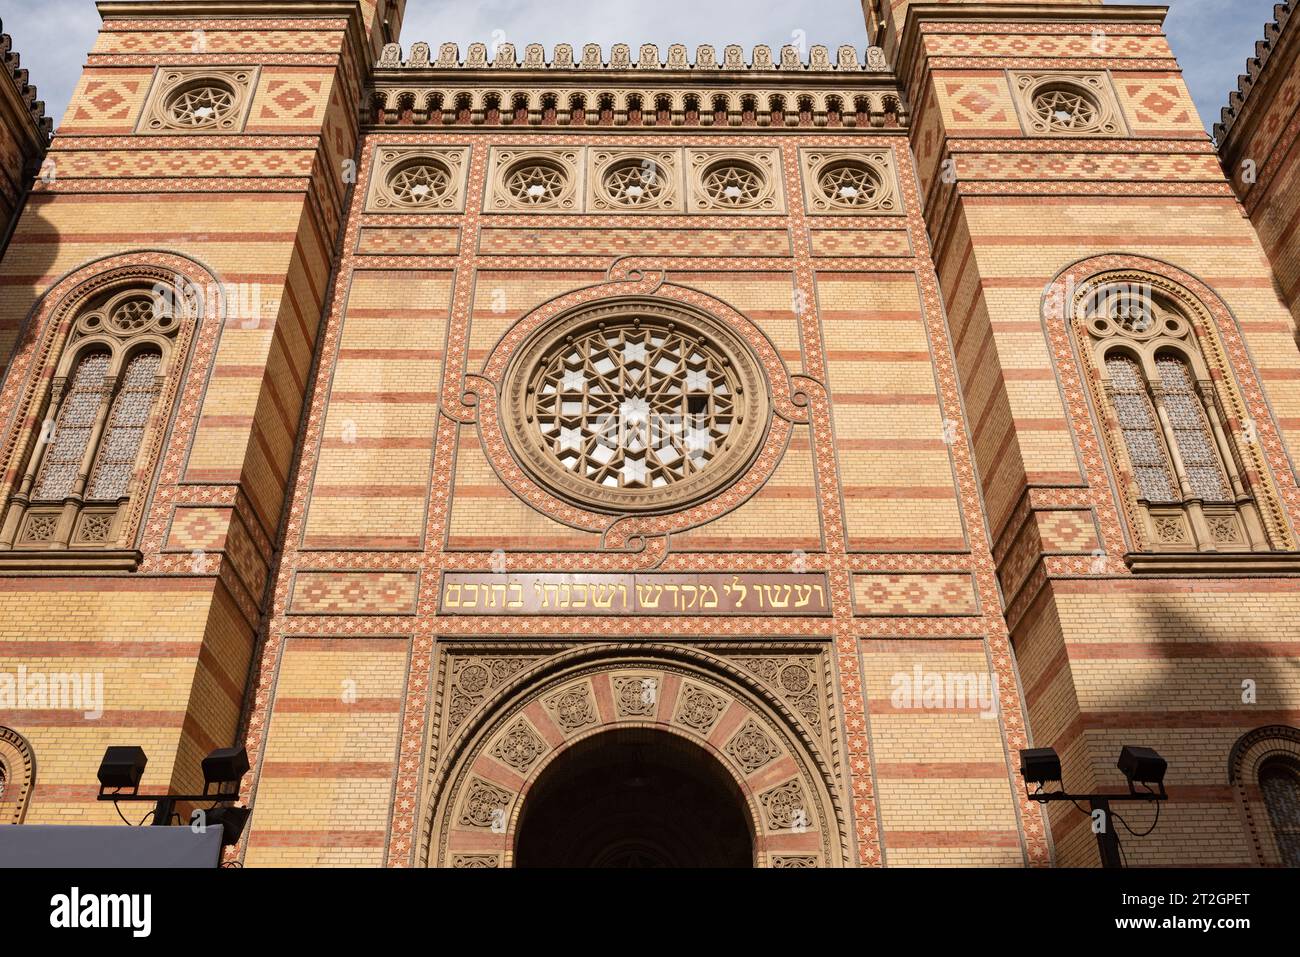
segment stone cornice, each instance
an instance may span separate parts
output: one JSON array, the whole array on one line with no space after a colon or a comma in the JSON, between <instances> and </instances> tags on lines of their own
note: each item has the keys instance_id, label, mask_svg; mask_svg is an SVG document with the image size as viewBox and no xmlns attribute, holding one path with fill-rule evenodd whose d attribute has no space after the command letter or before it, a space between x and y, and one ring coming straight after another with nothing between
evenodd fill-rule
<instances>
[{"instance_id":1,"label":"stone cornice","mask_svg":"<svg viewBox=\"0 0 1300 957\"><path fill-rule=\"evenodd\" d=\"M635 59L628 44L615 45L607 62L600 46L589 43L578 57L567 43L559 45L548 62L541 44L528 44L521 63L512 44L502 44L491 57L485 44L472 44L463 62L456 44L444 43L434 57L430 45L417 42L406 59L397 43L386 46L376 67L371 117L381 126L454 124L592 126L812 126L879 127L907 124L907 108L880 50L872 47L863 58L853 46L841 46L833 62L828 48L814 45L806 61L792 45L775 57L767 46L758 46L748 60L739 46L727 46L720 59L711 46L702 46L690 62L685 45L672 44L665 62L654 45L643 45Z\"/></svg>"},{"instance_id":2,"label":"stone cornice","mask_svg":"<svg viewBox=\"0 0 1300 957\"><path fill-rule=\"evenodd\" d=\"M201 0L98 0L96 7L103 19L117 18L144 19L199 18L209 19L221 17L247 18L252 17L338 17L345 18L362 9L359 0L212 0L208 2Z\"/></svg>"},{"instance_id":3,"label":"stone cornice","mask_svg":"<svg viewBox=\"0 0 1300 957\"><path fill-rule=\"evenodd\" d=\"M3 25L0 21L0 59L3 63L4 81L4 97L10 100L16 118L27 117L30 121L28 129L38 152L42 154L48 146L53 132L53 120L45 114L45 103L37 98L37 88L29 82L28 71L21 67L19 54L12 49L12 40L9 35L2 32Z\"/></svg>"},{"instance_id":4,"label":"stone cornice","mask_svg":"<svg viewBox=\"0 0 1300 957\"><path fill-rule=\"evenodd\" d=\"M1223 108L1220 121L1213 126L1214 137L1226 157L1228 151L1227 146L1236 129L1253 125L1245 117L1254 111L1250 107L1261 100L1261 96L1251 97L1253 90L1270 82L1273 76L1286 69L1285 57L1277 51L1294 44L1295 28L1287 29L1296 6L1294 0L1287 0L1274 6L1274 21L1266 25L1264 38L1256 43L1254 56L1247 61L1247 72L1238 77L1238 88L1230 93L1228 105ZM1269 64L1280 61L1284 65L1268 70Z\"/></svg>"},{"instance_id":5,"label":"stone cornice","mask_svg":"<svg viewBox=\"0 0 1300 957\"><path fill-rule=\"evenodd\" d=\"M1170 8L1161 5L1087 4L963 3L921 3L910 6L899 42L895 66L898 77L911 77L919 53L922 24L930 22L967 22L973 25L983 23L1000 30L1013 23L1151 24L1162 26Z\"/></svg>"}]
</instances>

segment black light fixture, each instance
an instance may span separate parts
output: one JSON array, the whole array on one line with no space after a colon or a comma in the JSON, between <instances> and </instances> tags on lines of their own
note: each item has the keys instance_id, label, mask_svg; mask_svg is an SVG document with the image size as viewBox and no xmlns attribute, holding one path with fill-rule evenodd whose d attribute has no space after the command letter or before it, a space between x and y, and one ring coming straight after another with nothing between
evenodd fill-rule
<instances>
[{"instance_id":1,"label":"black light fixture","mask_svg":"<svg viewBox=\"0 0 1300 957\"><path fill-rule=\"evenodd\" d=\"M1062 782L1062 767L1060 758L1054 748L1034 748L1020 751L1020 773L1027 783L1041 786L1053 781Z\"/></svg>"},{"instance_id":2,"label":"black light fixture","mask_svg":"<svg viewBox=\"0 0 1300 957\"><path fill-rule=\"evenodd\" d=\"M1095 816L1101 813L1101 827L1094 830L1103 867L1116 868L1124 866L1119 836L1111 818L1122 820L1111 812L1111 802L1160 802L1168 799L1163 783L1168 766L1167 761L1151 748L1127 745L1122 748L1117 765L1127 780L1129 793L1073 794L1065 791L1043 792L1041 787L1051 781L1062 781L1062 770L1059 756L1052 747L1020 750L1020 772L1026 782L1028 798L1039 803L1070 801L1080 810L1079 802L1088 802L1089 808L1084 812ZM1154 831L1155 824L1144 834L1134 834L1140 838ZM1038 791L1028 791L1030 785L1037 785ZM1159 819L1159 808L1157 804L1156 823ZM1140 784L1145 790L1137 790Z\"/></svg>"},{"instance_id":3,"label":"black light fixture","mask_svg":"<svg viewBox=\"0 0 1300 957\"><path fill-rule=\"evenodd\" d=\"M238 798L238 784L250 766L244 747L216 749L203 759L204 793L196 795L174 794L138 794L138 788L147 760L144 750L137 746L107 748L98 773L101 785L98 801L150 802L155 804L152 820L153 826L170 826L176 816L176 806L180 803L212 803L216 805L204 812L209 822L223 826L223 843L233 843L239 839L250 810L231 806ZM225 791L220 786L232 784L235 790ZM219 786L216 794L209 793L213 784Z\"/></svg>"},{"instance_id":4,"label":"black light fixture","mask_svg":"<svg viewBox=\"0 0 1300 957\"><path fill-rule=\"evenodd\" d=\"M1146 747L1124 745L1122 749L1117 764L1118 769L1125 775L1131 792L1135 791L1137 785L1159 788L1160 794L1164 793L1163 781L1168 767L1167 761L1154 750Z\"/></svg>"},{"instance_id":5,"label":"black light fixture","mask_svg":"<svg viewBox=\"0 0 1300 957\"><path fill-rule=\"evenodd\" d=\"M213 808L205 812L205 826L210 827L221 827L223 831L222 846L233 846L238 842L251 811L247 808L227 805Z\"/></svg>"},{"instance_id":6,"label":"black light fixture","mask_svg":"<svg viewBox=\"0 0 1300 957\"><path fill-rule=\"evenodd\" d=\"M118 790L129 789L133 794L137 791L148 760L143 748L136 746L111 746L106 749L98 770L98 779L101 785L101 796L106 788Z\"/></svg>"},{"instance_id":7,"label":"black light fixture","mask_svg":"<svg viewBox=\"0 0 1300 957\"><path fill-rule=\"evenodd\" d=\"M216 749L202 760L202 770L204 778L204 795L208 795L212 786L217 785L218 794L227 794L221 785L234 785L234 792L229 793L237 794L239 783L250 767L245 747Z\"/></svg>"}]
</instances>

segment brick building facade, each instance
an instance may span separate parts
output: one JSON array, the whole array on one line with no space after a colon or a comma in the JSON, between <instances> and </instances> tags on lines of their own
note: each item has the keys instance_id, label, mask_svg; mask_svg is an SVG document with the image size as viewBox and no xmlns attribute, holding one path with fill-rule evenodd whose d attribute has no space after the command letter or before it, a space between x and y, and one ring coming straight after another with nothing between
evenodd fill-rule
<instances>
[{"instance_id":1,"label":"brick building facade","mask_svg":"<svg viewBox=\"0 0 1300 957\"><path fill-rule=\"evenodd\" d=\"M145 786L192 792L209 750L246 742L253 765L242 791L254 814L230 858L254 865L507 866L516 864L751 863L761 866L1095 865L1089 818L1059 803L1045 816L1018 776L1020 748L1055 746L1071 790L1125 791L1114 761L1122 744L1153 746L1169 759L1168 801L1153 837L1123 843L1130 865L1294 864L1300 771L1300 484L1300 372L1289 231L1270 219L1288 195L1278 125L1294 140L1294 68L1275 53L1222 145L1228 173L1257 150L1261 177L1239 199L1188 95L1155 7L1076 2L863 2L869 46L810 50L397 45L404 0L100 0L103 28L0 264L0 672L21 676L0 721L4 821L111 824L94 779L104 746L139 743L151 757ZM103 701L68 700L69 676L102 676Z\"/></svg>"}]
</instances>

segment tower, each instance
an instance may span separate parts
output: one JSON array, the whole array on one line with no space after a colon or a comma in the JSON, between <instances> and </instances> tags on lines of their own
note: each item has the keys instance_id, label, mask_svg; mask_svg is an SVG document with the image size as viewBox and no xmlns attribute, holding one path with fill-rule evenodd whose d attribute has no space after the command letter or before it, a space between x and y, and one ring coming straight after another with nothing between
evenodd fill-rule
<instances>
[{"instance_id":1,"label":"tower","mask_svg":"<svg viewBox=\"0 0 1300 957\"><path fill-rule=\"evenodd\" d=\"M1161 823L1164 862L1184 861L1176 845L1215 821L1207 860L1251 862L1269 840L1236 825L1246 805L1240 768L1225 775L1227 756L1265 747L1248 734L1262 725L1278 725L1267 748L1287 749L1295 699L1270 624L1292 615L1296 562L1288 450L1296 443L1297 358L1294 323L1275 294L1270 262L1223 176L1162 32L1160 8L1079 3L887 3L867 5L869 22L881 29L914 116L909 132L960 376L1006 609L1035 742L1055 745L1078 789L1121 785L1112 759L1126 740L1142 737L1179 756L1178 801ZM1092 839L1079 815L1059 809L1050 820L1059 863L1092 861ZM1266 705L1250 689L1271 688Z\"/></svg>"},{"instance_id":2,"label":"tower","mask_svg":"<svg viewBox=\"0 0 1300 957\"><path fill-rule=\"evenodd\" d=\"M41 176L23 208L0 267L0 363L4 372L5 457L0 528L0 616L16 628L3 659L33 682L6 711L36 751L39 778L26 820L43 824L115 820L111 807L93 804L94 754L123 739L144 746L151 760L145 785L194 794L201 757L238 739L303 410L307 383L358 147L357 105L385 37L399 28L402 2L145 2L100 3L103 25ZM54 680L83 700L50 705Z\"/></svg>"}]
</instances>

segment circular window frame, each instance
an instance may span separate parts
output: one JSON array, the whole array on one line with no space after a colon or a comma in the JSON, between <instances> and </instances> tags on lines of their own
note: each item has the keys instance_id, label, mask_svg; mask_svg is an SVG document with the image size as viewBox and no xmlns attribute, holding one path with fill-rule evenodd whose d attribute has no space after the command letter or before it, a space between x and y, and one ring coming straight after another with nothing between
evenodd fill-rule
<instances>
[{"instance_id":1,"label":"circular window frame","mask_svg":"<svg viewBox=\"0 0 1300 957\"><path fill-rule=\"evenodd\" d=\"M770 386L761 361L740 335L719 320L682 303L636 297L579 306L535 330L511 358L503 375L499 416L508 449L514 460L535 483L563 500L584 509L611 515L650 515L680 512L719 494L742 477L767 443L771 422ZM733 371L736 384L736 429L724 449L699 471L664 487L631 489L600 486L566 468L550 450L535 427L532 385L556 346L603 324L620 324L638 319L671 324L702 336Z\"/></svg>"},{"instance_id":2,"label":"circular window frame","mask_svg":"<svg viewBox=\"0 0 1300 957\"><path fill-rule=\"evenodd\" d=\"M175 129L191 131L230 130L238 125L240 110L240 92L233 83L223 78L205 75L188 78L167 92L162 111L167 125ZM229 106L224 114L218 113L209 121L201 123L185 122L178 117L175 111L178 100L184 96L202 88L221 89L229 98Z\"/></svg>"},{"instance_id":3,"label":"circular window frame","mask_svg":"<svg viewBox=\"0 0 1300 957\"><path fill-rule=\"evenodd\" d=\"M1094 74L1069 74L1054 73L1043 75L1019 75L1016 81L1027 131L1040 135L1063 137L1091 137L1123 135L1124 131L1119 118L1113 96L1103 76ZM1060 126L1049 116L1045 116L1039 111L1038 98L1053 91L1067 92L1081 97L1090 103L1094 111L1094 121L1086 126L1070 127Z\"/></svg>"},{"instance_id":4,"label":"circular window frame","mask_svg":"<svg viewBox=\"0 0 1300 957\"><path fill-rule=\"evenodd\" d=\"M456 171L447 163L436 157L423 154L415 154L402 157L393 163L384 176L384 190L392 208L415 211L425 211L451 208L457 204ZM442 172L445 178L444 188L439 192L431 195L430 201L421 203L411 203L400 198L394 185L395 178L408 170L421 166L434 168Z\"/></svg>"},{"instance_id":5,"label":"circular window frame","mask_svg":"<svg viewBox=\"0 0 1300 957\"><path fill-rule=\"evenodd\" d=\"M651 156L628 155L615 157L599 169L598 189L599 199L610 208L624 211L639 212L661 209L673 210L677 206L670 168L663 162ZM613 192L610 185L610 178L624 170L637 167L645 170L648 165L656 170L655 178L658 192L638 203L630 203Z\"/></svg>"},{"instance_id":6,"label":"circular window frame","mask_svg":"<svg viewBox=\"0 0 1300 957\"><path fill-rule=\"evenodd\" d=\"M772 208L774 204L773 194L774 188L770 173L756 162L748 158L728 155L710 159L701 166L699 174L699 188L709 207L721 211L746 211ZM735 203L716 197L709 189L707 179L721 168L733 168L744 169L757 178L758 191L754 199L741 203Z\"/></svg>"},{"instance_id":7,"label":"circular window frame","mask_svg":"<svg viewBox=\"0 0 1300 957\"><path fill-rule=\"evenodd\" d=\"M521 210L546 210L562 206L574 187L572 170L560 160L552 157L530 155L513 160L504 166L501 175L501 186L510 205ZM521 198L511 189L510 182L512 177L521 170L534 167L545 167L560 175L561 181L559 188L548 198L539 202L531 202Z\"/></svg>"},{"instance_id":8,"label":"circular window frame","mask_svg":"<svg viewBox=\"0 0 1300 957\"><path fill-rule=\"evenodd\" d=\"M896 205L885 174L873 164L854 157L835 157L825 162L817 169L815 183L817 191L827 207L850 212L893 211ZM824 180L829 174L844 168L852 168L860 171L875 182L875 190L870 199L864 202L850 202L845 200L836 193L827 190Z\"/></svg>"}]
</instances>

